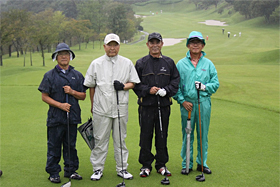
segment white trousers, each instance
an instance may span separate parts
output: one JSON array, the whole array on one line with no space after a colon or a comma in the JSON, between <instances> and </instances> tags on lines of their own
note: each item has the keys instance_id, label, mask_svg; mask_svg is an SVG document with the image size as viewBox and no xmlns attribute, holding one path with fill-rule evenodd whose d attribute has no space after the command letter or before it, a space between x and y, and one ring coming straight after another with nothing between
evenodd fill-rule
<instances>
[{"instance_id":1,"label":"white trousers","mask_svg":"<svg viewBox=\"0 0 280 187\"><path fill-rule=\"evenodd\" d=\"M116 163L116 171L121 171L122 169L121 154L120 142L119 131L119 123L118 118L111 118L98 115L94 113L93 114L92 122L93 126L93 133L95 141L95 148L92 150L90 158L93 167L93 171L99 170L99 169L103 171L105 162L107 156L110 137L111 129L112 131L113 142L114 148L114 156ZM126 171L128 164L127 162L128 158L128 150L126 146L125 141L127 130L126 126L128 119L128 115L125 116L120 118L121 135L122 147L123 167Z\"/></svg>"}]
</instances>

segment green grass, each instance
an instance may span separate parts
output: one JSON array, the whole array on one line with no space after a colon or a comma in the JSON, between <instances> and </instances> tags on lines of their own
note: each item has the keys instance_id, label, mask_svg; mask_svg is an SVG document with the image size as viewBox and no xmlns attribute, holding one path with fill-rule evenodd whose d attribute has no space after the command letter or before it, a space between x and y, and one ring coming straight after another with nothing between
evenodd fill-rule
<instances>
[{"instance_id":1,"label":"green grass","mask_svg":"<svg viewBox=\"0 0 280 187\"><path fill-rule=\"evenodd\" d=\"M260 26L263 22L262 18L247 21L235 12L230 18L225 11L222 15L215 13L215 9L210 9L206 11L193 11L194 6L184 1L178 4L158 7L155 3L145 7L134 7L137 14L150 15L150 10L154 12L163 10L163 14L145 17L142 25L147 32L160 32L164 38L186 38L192 30L201 31L205 37L209 36L205 50L207 57L213 61L217 69L221 88L212 97L212 114L209 135L209 151L207 163L213 172L212 176L207 174L205 183L199 183L195 181L195 176L201 173L195 171L188 176L180 175L181 166L180 149L182 144L179 106L175 101L172 107L168 140L169 160L167 166L173 174L170 178L171 186L279 186L279 88L279 28L270 25ZM16 58L14 53L12 57L4 56L4 66L0 68L0 169L3 170L3 175L0 179L0 186L16 187L21 186L61 186L50 183L47 179L48 175L44 170L46 161L47 144L46 131L46 121L48 106L41 101L41 94L37 89L45 72L54 67L56 63L51 61L50 52L46 54L46 66L42 67L42 58L36 52L33 56L33 67L29 62L29 53L26 57L26 66L23 68L23 57ZM140 166L138 162L139 148L139 130L136 97L131 90L129 108L128 136L126 140L129 151L129 171L134 175L134 179L130 181L125 181L127 186L133 187L144 186L161 186L160 181L164 178L153 170L151 176L145 179L138 177ZM123 180L116 176L112 142L111 139L103 177L100 181L94 182L89 179L92 173L92 167L89 160L90 151L79 134L78 136L77 146L80 163L79 173L85 178L81 181L72 181L72 186L115 186ZM104 54L104 49L99 47L99 42L95 42L93 50L91 42L86 49L84 43L79 51L77 46L72 47L76 55L76 59L70 63L85 75L87 68L92 60ZM145 40L133 45L121 45L120 54L129 58L134 62L148 53ZM184 42L163 48L163 54L172 57L176 62L185 56L187 49ZM231 25L225 27L225 32L230 31L234 33L242 32L242 37L228 38L223 34L220 26L208 26L197 23L208 19L214 19L226 22ZM80 102L83 122L90 116L90 102L88 96L85 101ZM62 182L67 182L67 178L62 178Z\"/></svg>"}]
</instances>

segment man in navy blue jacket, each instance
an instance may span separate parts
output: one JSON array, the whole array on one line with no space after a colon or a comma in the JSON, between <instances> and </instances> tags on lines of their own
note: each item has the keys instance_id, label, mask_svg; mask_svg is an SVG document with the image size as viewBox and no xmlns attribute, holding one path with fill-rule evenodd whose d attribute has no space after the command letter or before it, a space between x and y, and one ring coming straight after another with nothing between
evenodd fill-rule
<instances>
[{"instance_id":1,"label":"man in navy blue jacket","mask_svg":"<svg viewBox=\"0 0 280 187\"><path fill-rule=\"evenodd\" d=\"M59 183L61 182L59 174L61 168L59 164L61 156L61 148L63 144L64 172L64 177L80 180L83 178L76 172L79 166L79 162L76 148L77 124L81 123L81 111L78 100L84 100L86 96L86 87L83 86L84 78L82 74L69 65L70 60L75 59L75 54L70 49L68 45L64 43L61 43L57 45L56 51L52 55L53 61L57 60L57 65L51 70L46 73L38 89L42 94L42 100L48 104L49 106L47 121L47 128L48 148L47 155L46 172L49 173L49 180L54 183ZM70 159L69 161L68 148L68 141L67 118L67 112L69 113L70 155Z\"/></svg>"}]
</instances>

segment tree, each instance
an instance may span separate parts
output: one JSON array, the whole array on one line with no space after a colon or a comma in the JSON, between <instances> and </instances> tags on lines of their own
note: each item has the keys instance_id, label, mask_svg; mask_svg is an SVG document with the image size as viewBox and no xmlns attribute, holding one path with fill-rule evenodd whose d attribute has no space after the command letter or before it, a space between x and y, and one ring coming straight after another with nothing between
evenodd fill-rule
<instances>
[{"instance_id":1,"label":"tree","mask_svg":"<svg viewBox=\"0 0 280 187\"><path fill-rule=\"evenodd\" d=\"M3 53L3 49L5 45L10 45L10 44L12 41L13 35L15 30L14 30L12 25L11 23L10 16L10 12L2 12L1 15L0 33L0 42L1 40L0 47L0 66L3 66L3 58L2 60Z\"/></svg>"},{"instance_id":2,"label":"tree","mask_svg":"<svg viewBox=\"0 0 280 187\"><path fill-rule=\"evenodd\" d=\"M278 0L262 1L258 1L254 0L253 2L252 0L250 7L252 11L252 16L255 17L264 16L267 23L269 23L269 20L270 16L274 10L278 7L279 7L279 2Z\"/></svg>"},{"instance_id":3,"label":"tree","mask_svg":"<svg viewBox=\"0 0 280 187\"><path fill-rule=\"evenodd\" d=\"M100 33L104 31L106 27L106 20L107 20L106 16L105 7L107 6L108 0L88 0L82 2L77 5L78 13L78 19L81 20L90 20L91 24L91 29L92 29L99 34Z\"/></svg>"},{"instance_id":4,"label":"tree","mask_svg":"<svg viewBox=\"0 0 280 187\"><path fill-rule=\"evenodd\" d=\"M251 1L234 1L233 4L234 2L234 7L235 11L238 11L241 15L245 15L246 20L247 19L250 18L248 19L252 18L251 11L250 7Z\"/></svg>"},{"instance_id":5,"label":"tree","mask_svg":"<svg viewBox=\"0 0 280 187\"><path fill-rule=\"evenodd\" d=\"M189 0L190 3L194 3L196 7L197 10L199 6L199 5L202 1L203 0Z\"/></svg>"},{"instance_id":6,"label":"tree","mask_svg":"<svg viewBox=\"0 0 280 187\"><path fill-rule=\"evenodd\" d=\"M74 34L78 40L79 46L79 50L81 50L81 43L82 43L84 38L90 31L89 27L91 24L89 20L78 20L72 19L71 22L72 27L71 29L73 30Z\"/></svg>"},{"instance_id":7,"label":"tree","mask_svg":"<svg viewBox=\"0 0 280 187\"><path fill-rule=\"evenodd\" d=\"M52 9L48 9L44 11L37 14L33 15L33 22L32 31L33 35L32 36L33 40L39 44L41 50L43 61L43 66L45 66L45 64L44 49L48 46L49 46L54 43L57 39L59 34L59 29L57 28L56 22L54 18L54 13Z\"/></svg>"}]
</instances>

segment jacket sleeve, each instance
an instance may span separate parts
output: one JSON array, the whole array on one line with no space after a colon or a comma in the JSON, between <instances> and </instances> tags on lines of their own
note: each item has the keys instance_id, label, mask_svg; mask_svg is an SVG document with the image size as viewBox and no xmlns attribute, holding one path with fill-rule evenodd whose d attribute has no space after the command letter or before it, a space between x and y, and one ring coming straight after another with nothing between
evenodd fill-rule
<instances>
[{"instance_id":1,"label":"jacket sleeve","mask_svg":"<svg viewBox=\"0 0 280 187\"><path fill-rule=\"evenodd\" d=\"M211 64L210 69L210 81L206 83L206 92L211 95L216 92L219 87L219 82L216 68L215 68L214 64Z\"/></svg>"},{"instance_id":2,"label":"jacket sleeve","mask_svg":"<svg viewBox=\"0 0 280 187\"><path fill-rule=\"evenodd\" d=\"M138 97L138 98L145 97L149 94L150 88L142 82L142 77L143 63L141 59L139 59L136 63L135 68L137 72L139 79L140 79L140 83L136 84L135 85L134 89L133 90Z\"/></svg>"},{"instance_id":3,"label":"jacket sleeve","mask_svg":"<svg viewBox=\"0 0 280 187\"><path fill-rule=\"evenodd\" d=\"M185 100L183 95L182 92L182 78L180 78L179 85L177 93L173 96L173 100L174 99L179 103L177 104L182 104ZM180 68L179 61L176 66L178 70L179 74L180 72Z\"/></svg>"},{"instance_id":4,"label":"jacket sleeve","mask_svg":"<svg viewBox=\"0 0 280 187\"><path fill-rule=\"evenodd\" d=\"M180 77L178 70L173 60L172 60L171 64L171 68L170 83L166 86L164 88L167 92L167 96L171 97L175 95L177 92L179 87Z\"/></svg>"}]
</instances>

